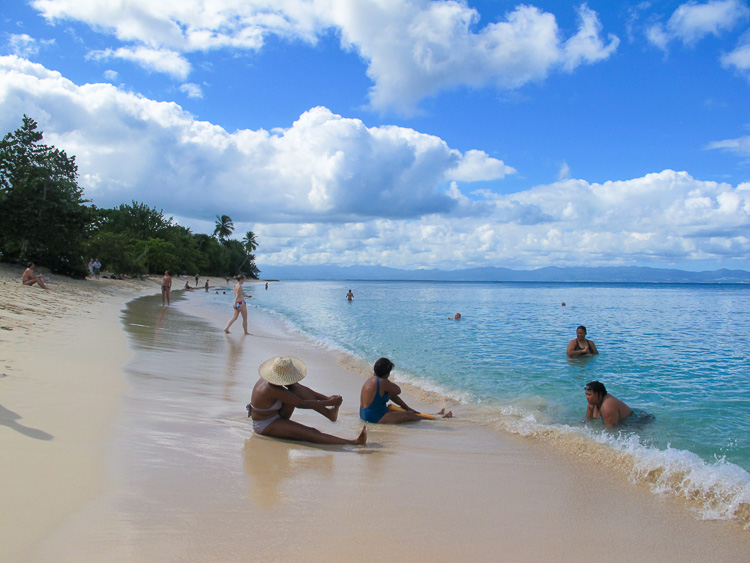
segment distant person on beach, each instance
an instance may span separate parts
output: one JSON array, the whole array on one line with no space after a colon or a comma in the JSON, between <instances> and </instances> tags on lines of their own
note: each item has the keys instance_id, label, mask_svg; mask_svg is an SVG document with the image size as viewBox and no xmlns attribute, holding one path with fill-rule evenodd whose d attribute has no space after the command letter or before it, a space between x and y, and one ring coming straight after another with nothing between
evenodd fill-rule
<instances>
[{"instance_id":1,"label":"distant person on beach","mask_svg":"<svg viewBox=\"0 0 750 563\"><path fill-rule=\"evenodd\" d=\"M462 317L460 313L456 313L454 317L449 317L449 320L461 320Z\"/></svg>"},{"instance_id":2,"label":"distant person on beach","mask_svg":"<svg viewBox=\"0 0 750 563\"><path fill-rule=\"evenodd\" d=\"M193 291L191 290L195 289L190 286L188 281L186 281L184 288L186 290L188 290Z\"/></svg>"},{"instance_id":3,"label":"distant person on beach","mask_svg":"<svg viewBox=\"0 0 750 563\"><path fill-rule=\"evenodd\" d=\"M92 257L89 261L87 266L89 271L89 274L92 278L94 274L93 266L93 262L94 260Z\"/></svg>"},{"instance_id":4,"label":"distant person on beach","mask_svg":"<svg viewBox=\"0 0 750 563\"><path fill-rule=\"evenodd\" d=\"M586 420L587 422L601 418L602 421L607 428L613 428L622 423L633 424L640 424L654 422L655 416L640 409L633 409L617 398L607 393L606 387L600 381L591 381L584 386L587 403Z\"/></svg>"},{"instance_id":5,"label":"distant person on beach","mask_svg":"<svg viewBox=\"0 0 750 563\"><path fill-rule=\"evenodd\" d=\"M586 339L587 330L585 326L582 325L577 327L576 332L576 338L570 341L567 347L567 355L570 357L576 357L588 355L597 355L599 353L593 341Z\"/></svg>"},{"instance_id":6,"label":"distant person on beach","mask_svg":"<svg viewBox=\"0 0 750 563\"><path fill-rule=\"evenodd\" d=\"M365 422L385 424L398 424L436 418L452 418L452 412L444 409L435 415L428 415L420 413L410 407L399 397L401 390L399 386L388 379L395 364L387 358L382 357L374 363L374 375L365 381L361 390L360 417ZM392 401L401 408L397 410L389 407L388 401Z\"/></svg>"},{"instance_id":7,"label":"distant person on beach","mask_svg":"<svg viewBox=\"0 0 750 563\"><path fill-rule=\"evenodd\" d=\"M205 292L209 292L209 280L207 279L205 283Z\"/></svg>"},{"instance_id":8,"label":"distant person on beach","mask_svg":"<svg viewBox=\"0 0 750 563\"><path fill-rule=\"evenodd\" d=\"M326 396L300 384L306 373L306 365L298 358L278 356L265 361L259 368L260 378L252 390L251 401L247 406L248 416L252 417L253 431L260 435L284 439L334 445L365 445L367 440L367 430L365 425L357 437L352 440L337 437L290 420L295 408L313 409L335 423L342 400L340 395Z\"/></svg>"},{"instance_id":9,"label":"distant person on beach","mask_svg":"<svg viewBox=\"0 0 750 563\"><path fill-rule=\"evenodd\" d=\"M199 280L199 274L196 274L195 277L195 288L199 287L198 286Z\"/></svg>"},{"instance_id":10,"label":"distant person on beach","mask_svg":"<svg viewBox=\"0 0 750 563\"><path fill-rule=\"evenodd\" d=\"M351 289L350 288L348 292L346 295L347 300L350 302L352 302L354 296Z\"/></svg>"},{"instance_id":11,"label":"distant person on beach","mask_svg":"<svg viewBox=\"0 0 750 563\"><path fill-rule=\"evenodd\" d=\"M169 271L167 270L164 275L161 285L162 293L162 306L164 306L166 298L166 305L169 306L170 304L170 293L172 285L172 278Z\"/></svg>"},{"instance_id":12,"label":"distant person on beach","mask_svg":"<svg viewBox=\"0 0 750 563\"><path fill-rule=\"evenodd\" d=\"M35 284L39 285L42 289L48 289L43 275L36 275L34 271L35 267L34 262L29 262L27 267L22 276L22 282L24 285L31 286Z\"/></svg>"},{"instance_id":13,"label":"distant person on beach","mask_svg":"<svg viewBox=\"0 0 750 563\"><path fill-rule=\"evenodd\" d=\"M240 274L237 279L237 282L234 288L233 316L228 323L225 329L224 328L225 333L230 333L229 329L241 313L242 314L244 334L249 334L247 330L247 306L245 301L245 297L251 298L251 296L243 294L243 290L242 285L246 279L244 275Z\"/></svg>"},{"instance_id":14,"label":"distant person on beach","mask_svg":"<svg viewBox=\"0 0 750 563\"><path fill-rule=\"evenodd\" d=\"M268 290L269 285L267 281L265 284L265 290Z\"/></svg>"},{"instance_id":15,"label":"distant person on beach","mask_svg":"<svg viewBox=\"0 0 750 563\"><path fill-rule=\"evenodd\" d=\"M92 264L95 278L99 280L100 276L101 264L98 258L96 258Z\"/></svg>"}]
</instances>

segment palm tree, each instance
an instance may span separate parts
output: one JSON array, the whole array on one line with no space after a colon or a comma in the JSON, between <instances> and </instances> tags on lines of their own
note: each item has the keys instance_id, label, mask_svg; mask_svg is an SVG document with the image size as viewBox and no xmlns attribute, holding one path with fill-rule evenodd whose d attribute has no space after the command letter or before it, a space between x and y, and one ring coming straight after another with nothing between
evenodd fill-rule
<instances>
[{"instance_id":1,"label":"palm tree","mask_svg":"<svg viewBox=\"0 0 750 563\"><path fill-rule=\"evenodd\" d=\"M222 242L224 242L226 238L232 234L234 227L232 219L228 215L224 215L218 216L217 214L216 227L214 231L213 236L218 238Z\"/></svg>"},{"instance_id":2,"label":"palm tree","mask_svg":"<svg viewBox=\"0 0 750 563\"><path fill-rule=\"evenodd\" d=\"M252 254L259 245L257 241L255 235L252 231L248 231L242 241L244 246L248 253L248 254Z\"/></svg>"}]
</instances>

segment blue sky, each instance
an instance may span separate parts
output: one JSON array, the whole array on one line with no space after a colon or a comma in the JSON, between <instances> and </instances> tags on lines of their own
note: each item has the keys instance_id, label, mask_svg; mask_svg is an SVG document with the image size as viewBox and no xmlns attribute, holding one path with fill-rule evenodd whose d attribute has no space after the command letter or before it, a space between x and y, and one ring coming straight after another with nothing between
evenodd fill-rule
<instances>
[{"instance_id":1,"label":"blue sky","mask_svg":"<svg viewBox=\"0 0 750 563\"><path fill-rule=\"evenodd\" d=\"M565 3L561 2L342 0L123 0L0 0L0 132L16 130L24 113L38 121L47 142L76 155L85 196L103 208L136 200L161 209L195 232L212 232L216 215L227 214L235 221L237 238L252 229L259 240L258 265L379 264L398 268L499 266L526 269L555 265L640 265L698 270L722 267L750 269L750 7L745 0Z\"/></svg>"}]
</instances>

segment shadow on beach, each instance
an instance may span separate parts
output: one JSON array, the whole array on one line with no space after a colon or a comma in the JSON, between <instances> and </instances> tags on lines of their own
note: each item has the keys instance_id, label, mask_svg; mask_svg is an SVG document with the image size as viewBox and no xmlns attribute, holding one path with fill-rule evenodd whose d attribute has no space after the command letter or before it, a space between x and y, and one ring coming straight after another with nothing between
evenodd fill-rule
<instances>
[{"instance_id":1,"label":"shadow on beach","mask_svg":"<svg viewBox=\"0 0 750 563\"><path fill-rule=\"evenodd\" d=\"M24 435L34 439L51 441L54 437L54 436L38 429L28 427L18 423L16 421L22 418L20 415L0 405L0 424L8 427Z\"/></svg>"}]
</instances>

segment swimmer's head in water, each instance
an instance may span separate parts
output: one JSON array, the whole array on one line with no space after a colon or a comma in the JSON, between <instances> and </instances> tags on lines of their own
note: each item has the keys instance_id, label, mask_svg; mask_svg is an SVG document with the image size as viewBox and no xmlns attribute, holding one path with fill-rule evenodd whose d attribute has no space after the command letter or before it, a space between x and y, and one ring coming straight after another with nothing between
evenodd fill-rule
<instances>
[{"instance_id":1,"label":"swimmer's head in water","mask_svg":"<svg viewBox=\"0 0 750 563\"><path fill-rule=\"evenodd\" d=\"M597 394L601 397L603 397L607 395L606 387L601 382L597 381L591 381L584 386L585 391L590 391Z\"/></svg>"},{"instance_id":2,"label":"swimmer's head in water","mask_svg":"<svg viewBox=\"0 0 750 563\"><path fill-rule=\"evenodd\" d=\"M460 313L456 313L455 315L455 319L457 320L461 319L461 315Z\"/></svg>"},{"instance_id":3,"label":"swimmer's head in water","mask_svg":"<svg viewBox=\"0 0 750 563\"><path fill-rule=\"evenodd\" d=\"M394 365L388 358L382 357L374 363L374 372L376 376L381 378L388 377L392 370Z\"/></svg>"}]
</instances>

